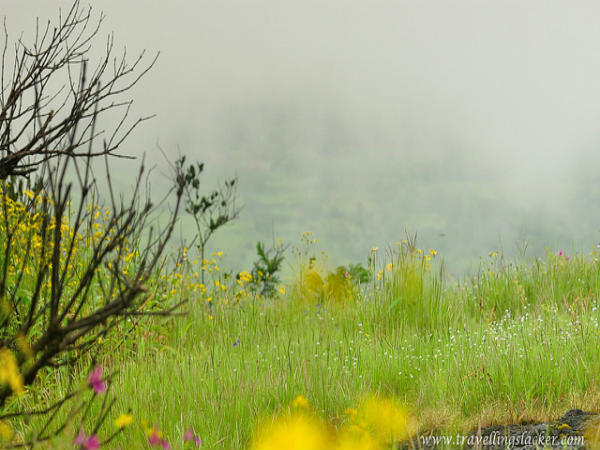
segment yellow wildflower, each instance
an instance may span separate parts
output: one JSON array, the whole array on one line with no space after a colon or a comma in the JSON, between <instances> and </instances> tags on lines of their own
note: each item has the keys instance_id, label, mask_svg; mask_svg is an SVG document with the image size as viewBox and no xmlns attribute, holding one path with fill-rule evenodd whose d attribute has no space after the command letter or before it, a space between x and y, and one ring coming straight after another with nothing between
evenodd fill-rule
<instances>
[{"instance_id":1,"label":"yellow wildflower","mask_svg":"<svg viewBox=\"0 0 600 450\"><path fill-rule=\"evenodd\" d=\"M350 425L342 428L338 434L335 448L341 450L346 450L350 449L355 450L374 450L381 448L366 429L357 425Z\"/></svg>"},{"instance_id":2,"label":"yellow wildflower","mask_svg":"<svg viewBox=\"0 0 600 450\"><path fill-rule=\"evenodd\" d=\"M357 417L358 411L354 408L346 408L343 413L351 419L353 419Z\"/></svg>"},{"instance_id":3,"label":"yellow wildflower","mask_svg":"<svg viewBox=\"0 0 600 450\"><path fill-rule=\"evenodd\" d=\"M163 435L162 431L155 427L151 427L153 428L146 428L145 431L146 435L149 439L153 437L157 439L162 439Z\"/></svg>"},{"instance_id":4,"label":"yellow wildflower","mask_svg":"<svg viewBox=\"0 0 600 450\"><path fill-rule=\"evenodd\" d=\"M121 429L126 427L132 424L133 422L133 416L130 414L122 414L114 420L114 423L117 428Z\"/></svg>"},{"instance_id":5,"label":"yellow wildflower","mask_svg":"<svg viewBox=\"0 0 600 450\"><path fill-rule=\"evenodd\" d=\"M8 384L13 392L18 394L22 392L24 383L23 378L19 371L18 363L13 353L8 348L4 347L0 350L0 386Z\"/></svg>"},{"instance_id":6,"label":"yellow wildflower","mask_svg":"<svg viewBox=\"0 0 600 450\"><path fill-rule=\"evenodd\" d=\"M415 425L413 420L405 409L398 405L392 399L381 399L376 397L372 397L363 402L358 411L358 417L361 423L363 422L373 438L380 443L398 442L407 439L415 430Z\"/></svg>"},{"instance_id":7,"label":"yellow wildflower","mask_svg":"<svg viewBox=\"0 0 600 450\"><path fill-rule=\"evenodd\" d=\"M293 400L292 405L295 408L307 408L308 406L308 400L304 396L300 394Z\"/></svg>"},{"instance_id":8,"label":"yellow wildflower","mask_svg":"<svg viewBox=\"0 0 600 450\"><path fill-rule=\"evenodd\" d=\"M4 421L0 421L0 441L7 442L12 440L14 433L11 427Z\"/></svg>"},{"instance_id":9,"label":"yellow wildflower","mask_svg":"<svg viewBox=\"0 0 600 450\"><path fill-rule=\"evenodd\" d=\"M333 447L332 437L325 426L324 426L316 419L305 414L297 414L290 416L284 416L278 419L273 423L269 424L265 424L261 427L252 440L250 448L257 450L321 450Z\"/></svg>"}]
</instances>

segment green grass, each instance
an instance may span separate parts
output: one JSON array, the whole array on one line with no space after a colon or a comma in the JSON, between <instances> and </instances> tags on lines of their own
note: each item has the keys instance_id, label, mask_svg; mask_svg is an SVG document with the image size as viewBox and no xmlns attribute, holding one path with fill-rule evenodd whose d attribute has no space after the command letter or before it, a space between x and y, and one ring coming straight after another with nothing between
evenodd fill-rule
<instances>
[{"instance_id":1,"label":"green grass","mask_svg":"<svg viewBox=\"0 0 600 450\"><path fill-rule=\"evenodd\" d=\"M498 256L487 258L476 276L461 283L448 281L435 266L427 270L423 258L392 250L387 258L382 258L381 267L393 261L392 270L384 270L381 279L355 289L345 302L304 302L298 298L298 287L288 286L286 297L255 303L248 301L238 305L226 305L218 298L212 315L200 300L192 295L187 316L162 322L146 321L132 333L103 343L104 364L115 374L111 395L116 396L113 417L130 409L135 418L158 426L177 449L184 431L192 426L203 439L205 448L245 448L259 420L287 408L299 393L306 396L315 410L335 425L344 422L343 411L371 393L394 397L407 405L423 430L471 430L481 424L514 422L520 419L542 420L555 418L570 408L595 409L600 395L600 304L600 266L597 253L566 258L550 254L545 258L509 265ZM115 448L141 448L144 437L142 430L132 426L110 444ZM48 375L40 384L52 398L66 388L66 377ZM126 344L113 351L114 342L124 339ZM108 435L111 423L99 435Z\"/></svg>"}]
</instances>

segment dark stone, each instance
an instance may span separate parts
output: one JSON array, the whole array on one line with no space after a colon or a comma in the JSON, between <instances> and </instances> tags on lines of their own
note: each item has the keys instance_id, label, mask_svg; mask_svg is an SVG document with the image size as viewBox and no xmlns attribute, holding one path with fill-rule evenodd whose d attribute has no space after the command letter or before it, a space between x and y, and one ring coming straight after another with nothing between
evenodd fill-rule
<instances>
[{"instance_id":1,"label":"dark stone","mask_svg":"<svg viewBox=\"0 0 600 450\"><path fill-rule=\"evenodd\" d=\"M451 443L436 439L435 435L421 435L417 444L402 443L398 449L444 450L449 449L474 450L578 450L586 448L583 434L587 425L592 419L596 422L600 421L600 415L587 412L577 409L567 411L564 415L554 422L521 424L517 425L499 425L482 428L481 430L473 430L462 438L462 443L455 437L450 437Z\"/></svg>"}]
</instances>

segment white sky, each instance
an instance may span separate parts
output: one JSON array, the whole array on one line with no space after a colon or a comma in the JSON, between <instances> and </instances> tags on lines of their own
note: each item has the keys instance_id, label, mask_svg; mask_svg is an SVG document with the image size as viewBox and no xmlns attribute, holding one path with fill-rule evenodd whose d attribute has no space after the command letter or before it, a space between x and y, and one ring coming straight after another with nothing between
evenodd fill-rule
<instances>
[{"instance_id":1,"label":"white sky","mask_svg":"<svg viewBox=\"0 0 600 450\"><path fill-rule=\"evenodd\" d=\"M136 89L134 97L140 113L155 113L159 116L134 137L134 146L157 158L156 141L166 148L197 151L199 159L211 160L219 149L227 136L243 127L248 148L257 148L265 138L273 110L293 111L295 145L280 152L306 151L308 156L322 151L327 119L337 124L349 147L361 149L356 155L359 168L368 173L371 161L387 157L389 151L424 153L452 158L454 153L500 182L498 188L518 202L534 201L545 195L561 196L561 184L597 167L600 141L600 4L596 1L565 2L561 1L456 0L412 1L273 1L205 1L97 0L93 7L107 15L104 32L114 31L117 44L126 45L132 56L142 49L162 52L157 66ZM42 0L20 1L0 0L0 15L6 15L11 37L20 30L30 30L35 16L54 15L58 5L68 8L69 2Z\"/></svg>"}]
</instances>

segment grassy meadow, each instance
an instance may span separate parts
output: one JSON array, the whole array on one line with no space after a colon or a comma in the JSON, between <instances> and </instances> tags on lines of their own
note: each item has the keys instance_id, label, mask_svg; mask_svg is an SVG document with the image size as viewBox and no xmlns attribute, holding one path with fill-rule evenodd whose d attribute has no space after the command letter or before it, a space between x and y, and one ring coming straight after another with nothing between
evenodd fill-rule
<instances>
[{"instance_id":1,"label":"grassy meadow","mask_svg":"<svg viewBox=\"0 0 600 450\"><path fill-rule=\"evenodd\" d=\"M221 251L203 262L185 250L159 270L148 286L151 301L166 306L187 298L183 316L139 318L101 340L99 362L112 379L107 394L115 403L97 433L103 440L115 431L114 419L125 413L131 422L102 448L151 448L151 433L160 433L164 447L183 448L185 431L192 429L204 448L392 448L392 442L424 433L467 432L485 424L554 419L570 408L596 410L600 395L599 250L577 256L548 251L545 257L509 263L495 250L486 254L476 275L461 281L448 278L442 256L433 249L419 248L414 239L402 240L385 248L372 248L360 278L345 268L334 268L309 231L285 254L293 276L278 283L274 294L263 298L250 288L253 280L247 271L236 276L220 266ZM89 365L86 360L73 370L49 371L10 406L52 404L75 383L85 381ZM67 428L60 437L42 446L60 448L71 443L79 430ZM13 424L16 431L30 436L41 426L34 416L27 423ZM86 428L93 429L98 401L93 405ZM391 435L381 437L381 424L392 424Z\"/></svg>"},{"instance_id":2,"label":"grassy meadow","mask_svg":"<svg viewBox=\"0 0 600 450\"><path fill-rule=\"evenodd\" d=\"M458 448L440 437L497 437L509 424L528 437L561 438L542 450L575 449L565 438L585 438L586 450L600 449L600 222L598 169L599 59L598 8L565 8L557 2L330 2L181 2L172 7L161 2L62 2L4 2L0 59L0 449L54 449L442 450ZM465 443L460 450L499 450L498 446ZM505 450L534 450L513 442Z\"/></svg>"}]
</instances>

